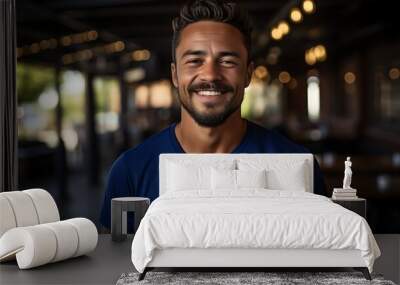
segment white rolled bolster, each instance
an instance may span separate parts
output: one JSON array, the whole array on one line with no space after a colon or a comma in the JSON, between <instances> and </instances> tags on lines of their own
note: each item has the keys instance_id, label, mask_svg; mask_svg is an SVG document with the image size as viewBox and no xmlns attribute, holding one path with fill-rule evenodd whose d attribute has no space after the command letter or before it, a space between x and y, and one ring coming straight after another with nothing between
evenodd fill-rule
<instances>
[{"instance_id":1,"label":"white rolled bolster","mask_svg":"<svg viewBox=\"0 0 400 285\"><path fill-rule=\"evenodd\" d=\"M10 229L14 228L17 226L14 214L12 208L8 199L0 195L0 237L6 232Z\"/></svg>"},{"instance_id":2,"label":"white rolled bolster","mask_svg":"<svg viewBox=\"0 0 400 285\"><path fill-rule=\"evenodd\" d=\"M17 227L31 226L39 224L54 222L60 220L58 209L56 204L50 193L42 189L28 189L30 190L5 192L0 193L0 237L8 230Z\"/></svg>"},{"instance_id":3,"label":"white rolled bolster","mask_svg":"<svg viewBox=\"0 0 400 285\"><path fill-rule=\"evenodd\" d=\"M74 218L63 221L70 224L77 230L78 236L78 247L73 257L80 256L92 251L96 248L98 240L98 234L97 229L93 222L87 219L83 218Z\"/></svg>"},{"instance_id":4,"label":"white rolled bolster","mask_svg":"<svg viewBox=\"0 0 400 285\"><path fill-rule=\"evenodd\" d=\"M14 214L17 227L22 227L35 225L39 223L37 213L33 202L29 195L21 191L13 191L9 192L1 192L1 196L7 199L12 209Z\"/></svg>"},{"instance_id":5,"label":"white rolled bolster","mask_svg":"<svg viewBox=\"0 0 400 285\"><path fill-rule=\"evenodd\" d=\"M17 262L20 269L26 269L39 266L47 263L54 262L85 254L95 249L98 239L98 235L96 227L90 220L83 218L76 218L68 220L32 226L15 228L8 230L0 239L0 261L4 261L16 256Z\"/></svg>"},{"instance_id":6,"label":"white rolled bolster","mask_svg":"<svg viewBox=\"0 0 400 285\"><path fill-rule=\"evenodd\" d=\"M53 198L50 193L42 189L30 189L22 191L22 192L29 195L33 202L38 216L38 223L41 224L55 222L60 220L60 218L57 206Z\"/></svg>"},{"instance_id":7,"label":"white rolled bolster","mask_svg":"<svg viewBox=\"0 0 400 285\"><path fill-rule=\"evenodd\" d=\"M55 222L53 223L44 224L43 226L49 228L56 237L57 246L56 251L54 257L50 262L55 262L73 257L78 247L78 234L75 229L73 229L69 223L63 222Z\"/></svg>"},{"instance_id":8,"label":"white rolled bolster","mask_svg":"<svg viewBox=\"0 0 400 285\"><path fill-rule=\"evenodd\" d=\"M15 228L8 231L0 238L0 261L10 259L15 255L20 269L26 269L42 265L50 262L53 258L56 252L57 246L56 238L51 230L40 225L35 226Z\"/></svg>"}]
</instances>

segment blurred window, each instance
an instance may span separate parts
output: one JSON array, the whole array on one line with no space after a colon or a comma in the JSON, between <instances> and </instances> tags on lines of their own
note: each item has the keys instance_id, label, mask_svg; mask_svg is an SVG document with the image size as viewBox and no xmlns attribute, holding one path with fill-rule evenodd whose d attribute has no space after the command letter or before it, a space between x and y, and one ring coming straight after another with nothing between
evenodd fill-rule
<instances>
[{"instance_id":1,"label":"blurred window","mask_svg":"<svg viewBox=\"0 0 400 285\"><path fill-rule=\"evenodd\" d=\"M58 96L55 90L54 83L54 69L41 66L17 63L17 85L18 107L18 137L20 141L39 141L47 144L48 146L53 147L57 145L57 139L55 127L55 114L54 110L58 103Z\"/></svg>"},{"instance_id":2,"label":"blurred window","mask_svg":"<svg viewBox=\"0 0 400 285\"><path fill-rule=\"evenodd\" d=\"M256 78L253 78L249 86L245 89L245 93L241 108L242 117L256 121L261 121L270 126L281 123L282 109L282 91L283 93L282 85L277 81L273 81L269 83L264 80L260 80Z\"/></svg>"},{"instance_id":3,"label":"blurred window","mask_svg":"<svg viewBox=\"0 0 400 285\"><path fill-rule=\"evenodd\" d=\"M136 87L135 94L135 107L140 109L151 108L171 108L173 104L173 97L171 88L172 88L171 84L169 80L162 80L147 84L143 84Z\"/></svg>"},{"instance_id":4,"label":"blurred window","mask_svg":"<svg viewBox=\"0 0 400 285\"><path fill-rule=\"evenodd\" d=\"M375 106L376 112L379 116L380 121L385 122L400 122L400 64L399 67L380 68L376 71L375 76L376 81L375 94L376 98L375 99L377 104Z\"/></svg>"},{"instance_id":5,"label":"blurred window","mask_svg":"<svg viewBox=\"0 0 400 285\"><path fill-rule=\"evenodd\" d=\"M83 143L85 139L84 129L85 131L85 104L86 82L84 75L78 71L66 70L61 73L61 84L60 88L61 96L61 102L63 110L63 114L62 137L67 151L75 154L70 157L70 161L76 165L79 165L82 158Z\"/></svg>"},{"instance_id":6,"label":"blurred window","mask_svg":"<svg viewBox=\"0 0 400 285\"><path fill-rule=\"evenodd\" d=\"M150 91L149 89L150 99L150 106L153 108L170 108L172 105L173 101L172 99L171 84L169 80L161 80L150 85Z\"/></svg>"},{"instance_id":7,"label":"blurred window","mask_svg":"<svg viewBox=\"0 0 400 285\"><path fill-rule=\"evenodd\" d=\"M96 102L96 122L97 132L100 134L117 131L119 128L119 118L121 97L120 92L119 84L117 79L112 77L97 77L94 81L94 86Z\"/></svg>"}]
</instances>

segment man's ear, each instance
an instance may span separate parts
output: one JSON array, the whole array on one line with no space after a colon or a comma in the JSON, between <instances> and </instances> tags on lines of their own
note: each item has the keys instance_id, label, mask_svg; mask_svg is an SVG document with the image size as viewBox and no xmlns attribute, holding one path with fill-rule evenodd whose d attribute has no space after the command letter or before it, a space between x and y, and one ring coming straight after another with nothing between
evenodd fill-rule
<instances>
[{"instance_id":1,"label":"man's ear","mask_svg":"<svg viewBox=\"0 0 400 285\"><path fill-rule=\"evenodd\" d=\"M176 65L173 61L171 64L171 75L172 81L175 87L178 88L178 83L177 70Z\"/></svg>"},{"instance_id":2,"label":"man's ear","mask_svg":"<svg viewBox=\"0 0 400 285\"><path fill-rule=\"evenodd\" d=\"M250 63L247 68L246 77L246 82L245 87L248 87L251 81L253 72L254 70L254 63L253 61L251 62Z\"/></svg>"},{"instance_id":3,"label":"man's ear","mask_svg":"<svg viewBox=\"0 0 400 285\"><path fill-rule=\"evenodd\" d=\"M246 82L245 87L248 87L251 81L254 69L254 62L252 61L248 64L247 68L246 77Z\"/></svg>"}]
</instances>

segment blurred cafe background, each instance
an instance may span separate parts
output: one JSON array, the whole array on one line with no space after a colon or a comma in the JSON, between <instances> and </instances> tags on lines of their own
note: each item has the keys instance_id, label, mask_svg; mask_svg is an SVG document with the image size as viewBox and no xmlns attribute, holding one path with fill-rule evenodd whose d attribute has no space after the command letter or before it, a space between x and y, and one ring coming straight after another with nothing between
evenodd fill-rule
<instances>
[{"instance_id":1,"label":"blurred cafe background","mask_svg":"<svg viewBox=\"0 0 400 285\"><path fill-rule=\"evenodd\" d=\"M18 102L17 113L18 139L18 189L37 187L47 189L55 197L63 218L78 216L88 217L98 224L99 216L108 170L118 155L179 119L179 105L176 92L170 80L172 18L176 16L183 1L147 0L17 0L16 5L16 52L17 56L16 77ZM394 1L362 0L306 0L302 1L262 0L237 1L251 13L255 28L253 36L255 71L241 108L242 116L267 127L276 129L293 140L308 147L317 157L324 173L329 197L334 187L342 186L345 157L351 155L353 163L353 187L357 188L358 195L368 200L368 220L374 233L400 233L400 53L399 10Z\"/></svg>"}]
</instances>

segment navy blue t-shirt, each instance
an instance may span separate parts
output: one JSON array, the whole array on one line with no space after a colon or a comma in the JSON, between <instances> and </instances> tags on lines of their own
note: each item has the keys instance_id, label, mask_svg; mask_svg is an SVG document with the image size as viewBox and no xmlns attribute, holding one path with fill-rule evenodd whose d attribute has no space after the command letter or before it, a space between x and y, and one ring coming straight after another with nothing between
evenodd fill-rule
<instances>
[{"instance_id":1,"label":"navy blue t-shirt","mask_svg":"<svg viewBox=\"0 0 400 285\"><path fill-rule=\"evenodd\" d=\"M111 199L117 197L137 196L150 198L151 202L159 196L159 155L162 153L185 153L178 141L175 134L175 130L176 122L165 129L149 138L139 145L123 153L113 164L109 173L106 191L105 193L100 222L105 227L110 228L111 210ZM310 153L307 149L290 141L275 131L268 130L251 122L247 121L247 128L246 133L241 142L232 153ZM318 163L314 160L314 194L326 195L324 181ZM132 225L130 221L128 217L128 224ZM129 225L127 229L133 229Z\"/></svg>"}]
</instances>

